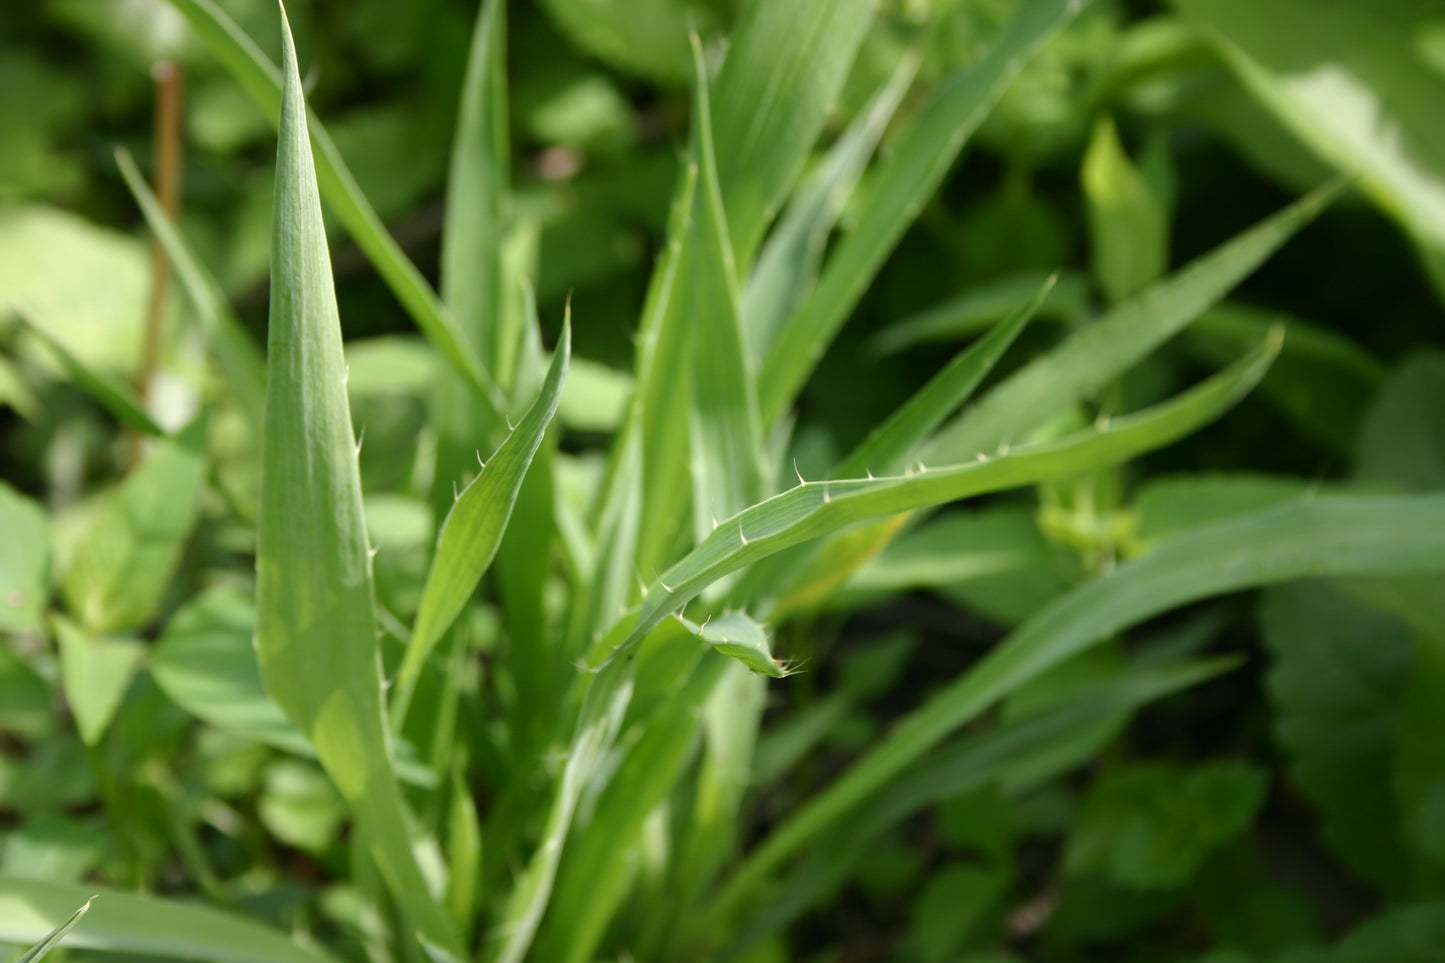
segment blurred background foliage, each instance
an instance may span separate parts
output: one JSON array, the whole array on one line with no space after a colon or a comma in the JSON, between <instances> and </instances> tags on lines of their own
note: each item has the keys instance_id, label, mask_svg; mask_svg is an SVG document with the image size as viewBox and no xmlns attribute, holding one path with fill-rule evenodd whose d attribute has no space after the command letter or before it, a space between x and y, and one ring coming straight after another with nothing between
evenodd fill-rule
<instances>
[{"instance_id":1,"label":"blurred background foliage","mask_svg":"<svg viewBox=\"0 0 1445 963\"><path fill-rule=\"evenodd\" d=\"M1037 348L1340 170L1360 184L1198 324L1116 386L1136 408L1234 355L1273 319L1290 322L1290 347L1257 393L1214 426L1084 493L1065 484L947 516L896 541L825 608L792 625L783 646L811 670L775 687L758 759L761 821L805 795L938 679L955 676L1010 627L1077 582L1215 512L1221 517L1339 480L1395 491L1445 488L1445 357L1440 354L1445 265L1445 3L1430 0L1098 0L1025 70L903 240L804 394L796 457L813 478L932 373L955 344L1007 314L1055 269L1063 273L1026 343ZM1243 667L1137 715L1073 733L1062 755L1092 762L1088 776L981 784L891 828L794 933L797 958L957 960L1427 961L1444 957L1445 785L1424 738L1439 733L1441 705L1409 687L1423 637L1442 645L1439 583L1301 584L1186 609L1137 633L1172 652L1243 655ZM253 332L264 334L275 135L264 118L165 0L37 0L0 5L0 305L25 304L82 360L121 379L135 376L151 271L142 221L113 161L117 143L152 169L153 62L172 59L184 68L184 231ZM284 925L303 907L364 928L344 889L323 886L346 872L342 805L316 765L213 728L190 739L188 717L164 694L166 663L137 678L105 744L88 746L54 710L54 661L23 644L41 610L0 605L0 630L21 641L0 650L0 870L12 876L223 892L204 866L249 879L224 900ZM610 429L643 293L660 241L688 127L689 29L698 30L712 59L744 0L516 0L507 37L520 256L534 259L540 317L556 322L571 297L579 364L593 363L593 396L562 414L576 434ZM287 4L316 109L370 201L413 260L435 281L448 154L475 6L472 0L292 0ZM7 552L39 533L23 491L56 512L57 572L87 520L88 498L124 458L108 420L21 328L0 323L0 509ZM369 432L362 467L368 492L402 492L411 482L431 363L404 314L354 245L337 231L332 242L345 335L355 341L350 390ZM920 74L893 123L901 129L941 78L975 57L1014 6L1009 0L885 0L835 110L838 132L914 49ZM431 529L410 500L371 501L383 591L415 592ZM1002 721L1021 721L1104 678L1134 651L1120 641L1010 699ZM161 646L250 618L223 580L171 622ZM176 337L155 404L185 410L202 362L195 343ZM273 0L219 0L274 61L280 42ZM210 513L182 568L200 572L249 537ZM93 658L128 679L138 656L120 640ZM95 804L121 796L132 820L117 826ZM216 489L245 502L244 464ZM190 598L184 574L167 597Z\"/></svg>"}]
</instances>

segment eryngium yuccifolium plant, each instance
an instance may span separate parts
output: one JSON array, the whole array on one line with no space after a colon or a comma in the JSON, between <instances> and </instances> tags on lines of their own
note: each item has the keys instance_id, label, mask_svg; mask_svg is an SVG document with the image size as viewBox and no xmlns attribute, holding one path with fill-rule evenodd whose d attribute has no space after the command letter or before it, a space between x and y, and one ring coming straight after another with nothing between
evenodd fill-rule
<instances>
[{"instance_id":1,"label":"eryngium yuccifolium plant","mask_svg":"<svg viewBox=\"0 0 1445 963\"><path fill-rule=\"evenodd\" d=\"M1103 743L1076 750L1078 732L1112 732L1138 708L1230 668L1188 650L1121 665L1038 712L990 719L990 710L1143 620L1206 597L1300 577L1438 573L1445 558L1445 503L1432 496L1277 493L1155 544L1086 531L1060 506L1083 486L1117 484L1119 465L1180 440L1224 414L1263 378L1285 342L1282 330L1254 324L1236 358L1190 387L1135 410L1112 410L1111 391L1134 367L1219 302L1339 193L1339 184L1320 188L1174 272L1130 246L1131 198L1145 188L1106 124L1098 129L1085 169L1107 307L1062 337L1019 337L1059 292L1043 278L853 447L805 473L798 467L798 395L898 244L1013 80L1079 13L1083 0L1020 0L977 58L916 91L921 52L902 50L883 84L833 138L828 120L878 12L871 0L750 0L723 45L691 41L691 121L665 233L636 322L633 370L607 378L571 354L571 328L588 324L583 297L545 340L531 291L533 223L510 178L505 1L485 0L472 36L447 185L439 293L388 235L307 99L285 14L278 70L212 0L170 2L278 129L265 359L123 153L120 167L177 271L220 377L208 411L170 434L120 391L93 389L126 422L160 437L152 454L99 511L88 562L65 586L73 621L56 616L63 680L84 740L98 746L122 695L94 666L128 681L143 658L156 689L219 735L283 753L293 767L274 770L315 802L300 825L263 805L259 817L291 846L318 855L334 883L316 904L286 915L294 940L251 918L183 832L191 872L227 912L146 896L107 892L75 931L92 950L202 960L643 960L782 959L789 924L827 902L872 844L930 805L983 785L1021 792L1086 761ZM833 773L757 821L755 806L828 731L828 701L768 743L767 697L817 669L776 633L834 604L899 537L942 530L941 506L1034 485L1045 496L1044 527L1082 548L1091 575L1037 609L962 673L918 686L904 716ZM343 344L324 208L364 253L426 341L364 358ZM427 411L384 489L368 491L355 379L416 364L426 372L406 389ZM255 543L253 583L241 567L181 601L162 602L202 500ZM37 883L5 935L39 941L79 905L70 888ZM148 653L129 638L164 612L159 642ZM229 461L204 441L227 425ZM0 877L0 909L21 897Z\"/></svg>"}]
</instances>

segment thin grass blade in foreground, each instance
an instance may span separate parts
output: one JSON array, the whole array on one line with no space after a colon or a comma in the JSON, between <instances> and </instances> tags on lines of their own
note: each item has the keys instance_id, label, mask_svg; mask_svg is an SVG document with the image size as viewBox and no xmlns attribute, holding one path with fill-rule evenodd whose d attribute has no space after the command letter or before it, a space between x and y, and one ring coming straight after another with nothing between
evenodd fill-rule
<instances>
[{"instance_id":1,"label":"thin grass blade in foreground","mask_svg":"<svg viewBox=\"0 0 1445 963\"><path fill-rule=\"evenodd\" d=\"M178 229L169 219L137 168L129 152L117 147L115 157L123 178L140 208L152 232L165 250L210 342L229 394L258 435L261 429L265 394L265 360L258 346L232 311L220 286L208 272Z\"/></svg>"},{"instance_id":2,"label":"thin grass blade in foreground","mask_svg":"<svg viewBox=\"0 0 1445 963\"><path fill-rule=\"evenodd\" d=\"M169 959L215 963L333 963L334 958L319 950L301 946L284 933L234 915L205 907L128 893L104 891L87 912L84 925L68 935L65 946L124 954L143 959ZM87 901L96 890L38 880L0 876L0 942L34 943L73 917L74 907Z\"/></svg>"},{"instance_id":3,"label":"thin grass blade in foreground","mask_svg":"<svg viewBox=\"0 0 1445 963\"><path fill-rule=\"evenodd\" d=\"M15 963L37 963L47 955L51 949L55 948L65 936L80 920L87 913L97 896L92 896L64 922L47 935L44 939L32 947L19 958Z\"/></svg>"},{"instance_id":4,"label":"thin grass blade in foreground","mask_svg":"<svg viewBox=\"0 0 1445 963\"><path fill-rule=\"evenodd\" d=\"M454 951L460 944L438 900L430 892L418 864L392 764L382 705L370 553L363 515L356 449L347 399L340 327L295 49L283 16L285 94L281 112L272 242L272 294L257 555L257 651L264 681L279 705L315 746L319 759L348 804L382 874L413 929L435 944Z\"/></svg>"},{"instance_id":5,"label":"thin grass blade in foreground","mask_svg":"<svg viewBox=\"0 0 1445 963\"><path fill-rule=\"evenodd\" d=\"M921 756L1011 690L1114 633L1147 618L1201 598L1301 577L1402 575L1445 572L1445 495L1376 498L1337 496L1301 501L1195 530L1059 599L1026 623L968 673L953 682L900 722L880 744L778 828L745 862L712 905L706 932L715 935L772 874L805 845L892 781Z\"/></svg>"},{"instance_id":6,"label":"thin grass blade in foreground","mask_svg":"<svg viewBox=\"0 0 1445 963\"><path fill-rule=\"evenodd\" d=\"M461 494L444 522L422 596L412 636L398 676L396 702L392 712L398 732L405 717L418 675L429 653L466 604L495 556L528 470L557 409L570 357L570 320L565 322L560 340L539 395L520 422Z\"/></svg>"}]
</instances>

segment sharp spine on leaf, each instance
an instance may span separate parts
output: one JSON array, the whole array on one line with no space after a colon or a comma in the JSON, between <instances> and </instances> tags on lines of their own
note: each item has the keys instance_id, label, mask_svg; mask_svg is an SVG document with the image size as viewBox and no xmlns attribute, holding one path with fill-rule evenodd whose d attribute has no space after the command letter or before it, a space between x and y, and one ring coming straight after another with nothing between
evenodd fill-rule
<instances>
[{"instance_id":1,"label":"sharp spine on leaf","mask_svg":"<svg viewBox=\"0 0 1445 963\"><path fill-rule=\"evenodd\" d=\"M357 456L361 454L365 434L366 426L363 424L358 435L355 447L355 451Z\"/></svg>"}]
</instances>

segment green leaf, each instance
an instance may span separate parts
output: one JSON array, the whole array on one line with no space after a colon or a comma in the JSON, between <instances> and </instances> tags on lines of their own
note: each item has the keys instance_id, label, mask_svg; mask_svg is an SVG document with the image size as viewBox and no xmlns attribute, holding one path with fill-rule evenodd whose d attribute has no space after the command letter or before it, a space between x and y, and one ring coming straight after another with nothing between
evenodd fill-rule
<instances>
[{"instance_id":1,"label":"green leaf","mask_svg":"<svg viewBox=\"0 0 1445 963\"><path fill-rule=\"evenodd\" d=\"M86 533L81 538L62 581L62 591L71 610L87 630L98 635L139 629L155 617L169 587L195 522L205 478L206 415L202 414L178 435L163 441L117 489L106 495Z\"/></svg>"},{"instance_id":2,"label":"green leaf","mask_svg":"<svg viewBox=\"0 0 1445 963\"><path fill-rule=\"evenodd\" d=\"M92 896L63 923L55 929L40 942L31 948L18 959L15 963L37 963L58 945L61 941L89 910L93 901L98 897Z\"/></svg>"},{"instance_id":3,"label":"green leaf","mask_svg":"<svg viewBox=\"0 0 1445 963\"><path fill-rule=\"evenodd\" d=\"M165 630L147 662L150 673L169 698L186 711L216 728L294 753L314 756L314 750L265 690L252 641L255 634L255 609L250 598L230 588L213 588L197 596L167 621Z\"/></svg>"},{"instance_id":4,"label":"green leaf","mask_svg":"<svg viewBox=\"0 0 1445 963\"><path fill-rule=\"evenodd\" d=\"M1168 265L1169 224L1166 210L1153 193L1147 181L1125 153L1112 118L1106 116L1097 121L1082 163L1081 181L1087 206L1094 276L1110 302L1118 302L1163 275Z\"/></svg>"},{"instance_id":5,"label":"green leaf","mask_svg":"<svg viewBox=\"0 0 1445 963\"><path fill-rule=\"evenodd\" d=\"M750 359L756 364L766 357L777 331L816 281L827 240L885 130L918 71L920 58L906 55L891 78L832 147L814 175L795 192L777 226L771 232L747 278L740 308ZM772 10L792 10L792 6L771 5ZM766 4L755 4L757 8L770 9Z\"/></svg>"},{"instance_id":6,"label":"green leaf","mask_svg":"<svg viewBox=\"0 0 1445 963\"><path fill-rule=\"evenodd\" d=\"M707 80L700 45L695 44L695 95L692 160L699 174L679 272L681 291L674 302L692 330L692 375L689 419L695 538L700 540L713 530L717 519L729 517L754 502L762 494L763 456L753 368L746 352L738 310L740 294L715 163Z\"/></svg>"},{"instance_id":7,"label":"green leaf","mask_svg":"<svg viewBox=\"0 0 1445 963\"><path fill-rule=\"evenodd\" d=\"M214 728L299 756L314 758L317 752L267 692L260 674L255 646L256 612L251 597L231 588L217 587L201 592L167 620L164 631L145 665L165 695L187 712ZM403 781L423 787L436 784L434 775L414 760L406 743L398 743L397 774Z\"/></svg>"},{"instance_id":8,"label":"green leaf","mask_svg":"<svg viewBox=\"0 0 1445 963\"><path fill-rule=\"evenodd\" d=\"M1227 61L1261 103L1314 154L1344 173L1359 173L1361 188L1420 240L1438 252L1445 250L1445 135L1437 120L1437 106L1445 96L1445 80L1428 64L1402 18L1392 18L1360 3L1313 4L1307 0L1282 0L1262 7L1247 0L1174 0L1186 17L1206 27Z\"/></svg>"},{"instance_id":9,"label":"green leaf","mask_svg":"<svg viewBox=\"0 0 1445 963\"><path fill-rule=\"evenodd\" d=\"M56 616L53 622L60 650L61 680L67 701L83 741L92 747L98 743L112 720L145 654L143 646L134 639L94 637L67 620Z\"/></svg>"},{"instance_id":10,"label":"green leaf","mask_svg":"<svg viewBox=\"0 0 1445 963\"><path fill-rule=\"evenodd\" d=\"M601 540L611 564L604 569L604 583L620 579L627 589L619 604L630 596L634 575L621 566L644 570L664 564L672 544L678 537L690 489L687 473L692 341L691 319L682 308L693 270L699 169L693 162L682 171L670 211L666 246L653 272L638 329L636 372L637 387L622 435L616 443L608 481L604 489L604 518L611 526L627 525ZM640 525L631 509L638 499L648 506L649 525ZM619 472L633 458L640 461L640 470ZM615 610L604 610L602 614L610 621ZM622 586L608 586L611 596Z\"/></svg>"},{"instance_id":11,"label":"green leaf","mask_svg":"<svg viewBox=\"0 0 1445 963\"><path fill-rule=\"evenodd\" d=\"M783 678L790 674L786 663L774 657L765 627L739 611L730 611L713 616L699 626L679 616L678 620L689 632L711 645L716 652L736 660L752 672L774 678Z\"/></svg>"},{"instance_id":12,"label":"green leaf","mask_svg":"<svg viewBox=\"0 0 1445 963\"><path fill-rule=\"evenodd\" d=\"M128 151L116 148L116 162L128 187L140 207L152 232L164 249L211 345L229 394L259 435L265 395L265 361L257 345L232 310L220 286L195 254L177 227L170 222L159 202L145 182Z\"/></svg>"},{"instance_id":13,"label":"green leaf","mask_svg":"<svg viewBox=\"0 0 1445 963\"><path fill-rule=\"evenodd\" d=\"M1224 473L1199 475L1157 476L1141 486L1131 507L1138 517L1138 529L1134 537L1136 550L1146 551L1190 529L1293 500L1308 492L1308 484L1293 477Z\"/></svg>"},{"instance_id":14,"label":"green leaf","mask_svg":"<svg viewBox=\"0 0 1445 963\"><path fill-rule=\"evenodd\" d=\"M1052 277L1057 280L1035 313L1040 320L1076 323L1083 321L1089 314L1089 291L1085 277L1070 271L1058 271L1051 275L1036 271L1020 271L995 281L974 285L963 293L892 324L872 339L873 350L883 356L923 343L954 340L982 332L1004 320L1033 298L1039 287Z\"/></svg>"},{"instance_id":15,"label":"green leaf","mask_svg":"<svg viewBox=\"0 0 1445 963\"><path fill-rule=\"evenodd\" d=\"M310 137L315 149L314 172L330 206L415 323L440 352L477 388L485 402L497 411L505 410L505 401L489 375L467 343L455 319L447 311L415 265L410 262L361 193L334 143L318 120L311 121ZM213 0L169 0L273 124L277 123L281 113L283 74Z\"/></svg>"},{"instance_id":16,"label":"green leaf","mask_svg":"<svg viewBox=\"0 0 1445 963\"><path fill-rule=\"evenodd\" d=\"M0 542L0 633L34 632L41 628L41 617L48 604L51 557L49 520L41 506L0 481L0 530L7 534Z\"/></svg>"},{"instance_id":17,"label":"green leaf","mask_svg":"<svg viewBox=\"0 0 1445 963\"><path fill-rule=\"evenodd\" d=\"M1367 484L1405 490L1445 490L1445 352L1425 349L1405 359L1388 380L1368 411L1360 434L1356 465L1357 477Z\"/></svg>"},{"instance_id":18,"label":"green leaf","mask_svg":"<svg viewBox=\"0 0 1445 963\"><path fill-rule=\"evenodd\" d=\"M726 212L736 263L747 266L765 227L791 189L843 87L852 64L874 18L875 4L869 0L792 0L786 3L751 0L730 35L728 51L713 87L718 182Z\"/></svg>"},{"instance_id":19,"label":"green leaf","mask_svg":"<svg viewBox=\"0 0 1445 963\"><path fill-rule=\"evenodd\" d=\"M908 458L939 425L966 400L988 374L1042 304L1054 286L1054 278L1049 278L1032 298L974 344L954 358L884 422L832 471L835 477L856 477L871 471L889 474L902 470Z\"/></svg>"},{"instance_id":20,"label":"green leaf","mask_svg":"<svg viewBox=\"0 0 1445 963\"><path fill-rule=\"evenodd\" d=\"M1259 380L1278 347L1272 341L1230 369L1173 400L1124 419L1053 442L1037 444L999 457L889 477L804 483L729 518L685 558L666 571L645 597L641 614L621 646L624 651L719 578L782 549L833 532L853 522L944 503L1117 462L1172 441L1217 416Z\"/></svg>"},{"instance_id":21,"label":"green leaf","mask_svg":"<svg viewBox=\"0 0 1445 963\"><path fill-rule=\"evenodd\" d=\"M1392 784L1395 738L1408 676L1414 660L1409 630L1397 620L1357 603L1322 582L1275 587L1264 594L1260 612L1261 631L1271 659L1267 690L1275 709L1275 738L1288 755L1291 779L1319 812L1322 837L1352 871L1385 894L1402 893L1409 876Z\"/></svg>"},{"instance_id":22,"label":"green leaf","mask_svg":"<svg viewBox=\"0 0 1445 963\"><path fill-rule=\"evenodd\" d=\"M848 582L849 587L866 591L904 591L933 588L1043 566L1051 561L1050 547L1040 531L1034 511L1022 507L998 506L970 512L949 512L918 527L895 540Z\"/></svg>"},{"instance_id":23,"label":"green leaf","mask_svg":"<svg viewBox=\"0 0 1445 963\"><path fill-rule=\"evenodd\" d=\"M1248 829L1263 802L1268 782L1266 774L1257 767L1238 761L1222 759L1187 769L1167 763L1138 763L1108 771L1089 789L1068 843L1064 866L1069 873L1102 875L1128 887L1146 889L1176 886L1188 881L1213 850Z\"/></svg>"},{"instance_id":24,"label":"green leaf","mask_svg":"<svg viewBox=\"0 0 1445 963\"><path fill-rule=\"evenodd\" d=\"M572 43L616 68L652 80L682 85L689 73L688 36L695 19L702 30L713 20L708 7L696 0L542 0L542 6Z\"/></svg>"},{"instance_id":25,"label":"green leaf","mask_svg":"<svg viewBox=\"0 0 1445 963\"><path fill-rule=\"evenodd\" d=\"M866 205L858 213L855 226L831 258L817 287L779 332L761 371L760 406L764 425L771 425L790 403L899 239L941 182L964 145L1027 62L1072 18L1083 4L1080 0L1024 0L980 63L965 68L947 80L896 145L888 161L879 169Z\"/></svg>"},{"instance_id":26,"label":"green leaf","mask_svg":"<svg viewBox=\"0 0 1445 963\"><path fill-rule=\"evenodd\" d=\"M284 29L285 89L280 125L272 241L272 295L257 553L257 651L264 683L283 710L314 745L321 762L355 815L358 831L412 927L435 944L454 950L460 943L439 901L430 891L419 865L391 760L382 704L370 554L363 514L355 441L347 402L340 327L298 67L289 29Z\"/></svg>"},{"instance_id":27,"label":"green leaf","mask_svg":"<svg viewBox=\"0 0 1445 963\"><path fill-rule=\"evenodd\" d=\"M570 323L568 319L539 394L533 404L474 479L458 497L442 526L410 641L397 678L393 714L398 729L407 712L416 681L430 651L466 605L497 552L529 468L558 406L570 354Z\"/></svg>"},{"instance_id":28,"label":"green leaf","mask_svg":"<svg viewBox=\"0 0 1445 963\"><path fill-rule=\"evenodd\" d=\"M479 8L463 86L450 164L441 252L441 296L482 367L504 381L498 361L504 354L504 314L502 244L506 229L510 187L506 65L506 6L504 0L487 0ZM437 389L433 418L437 433L437 458L433 479L432 501L440 518L450 505L452 485L470 469L478 447L503 425L499 413L475 397L475 388L456 372L442 371Z\"/></svg>"},{"instance_id":29,"label":"green leaf","mask_svg":"<svg viewBox=\"0 0 1445 963\"><path fill-rule=\"evenodd\" d=\"M589 825L570 842L547 917L548 927L537 946L536 958L569 963L583 963L596 957L596 944L625 893L631 872L629 853L637 847L646 817L666 798L683 771L697 740L696 715L725 674L727 661L704 656L647 723L600 794Z\"/></svg>"},{"instance_id":30,"label":"green leaf","mask_svg":"<svg viewBox=\"0 0 1445 963\"><path fill-rule=\"evenodd\" d=\"M1027 432L1101 389L1219 300L1334 198L1343 186L1336 184L1312 193L1194 262L1129 298L1045 356L1022 369L984 396L971 412L943 428L927 447L924 458L939 461L957 461L1022 438Z\"/></svg>"},{"instance_id":31,"label":"green leaf","mask_svg":"<svg viewBox=\"0 0 1445 963\"><path fill-rule=\"evenodd\" d=\"M738 951L784 926L835 889L855 867L864 866L879 837L920 812L989 787L1013 797L1088 761L1069 751L1060 752L1075 733L1110 724L1117 726L1139 708L1214 676L1233 663L1219 661L1136 669L1092 684L1041 713L982 732L969 733L922 758L907 771L881 788L855 818L839 824L820 841L766 904L758 907L729 948Z\"/></svg>"},{"instance_id":32,"label":"green leaf","mask_svg":"<svg viewBox=\"0 0 1445 963\"><path fill-rule=\"evenodd\" d=\"M130 389L88 363L68 348L64 342L50 331L46 325L32 316L28 307L15 307L15 315L26 329L38 337L56 357L72 380L123 425L138 433L154 437L163 437L166 433L150 416Z\"/></svg>"},{"instance_id":33,"label":"green leaf","mask_svg":"<svg viewBox=\"0 0 1445 963\"><path fill-rule=\"evenodd\" d=\"M95 225L68 211L40 205L14 206L0 213L0 312L21 305L47 324L47 330L88 368L114 375L131 371L139 358L149 279L149 264L144 244L135 238Z\"/></svg>"},{"instance_id":34,"label":"green leaf","mask_svg":"<svg viewBox=\"0 0 1445 963\"><path fill-rule=\"evenodd\" d=\"M1021 685L1124 628L1191 601L1241 589L1315 575L1378 575L1445 571L1445 496L1357 497L1340 496L1301 501L1198 529L1178 538L1055 601L1022 626L967 673L944 687L895 726L890 734L838 779L786 820L752 854L714 901L709 917L718 925L800 848L850 814L862 802L949 735Z\"/></svg>"},{"instance_id":35,"label":"green leaf","mask_svg":"<svg viewBox=\"0 0 1445 963\"><path fill-rule=\"evenodd\" d=\"M287 935L235 915L200 906L133 894L105 891L90 909L85 925L69 936L68 947L167 959L204 960L210 963L326 963L335 959L321 951L300 945ZM42 939L47 932L64 925L76 905L84 903L95 890L41 881L0 876L0 941L26 943Z\"/></svg>"}]
</instances>

